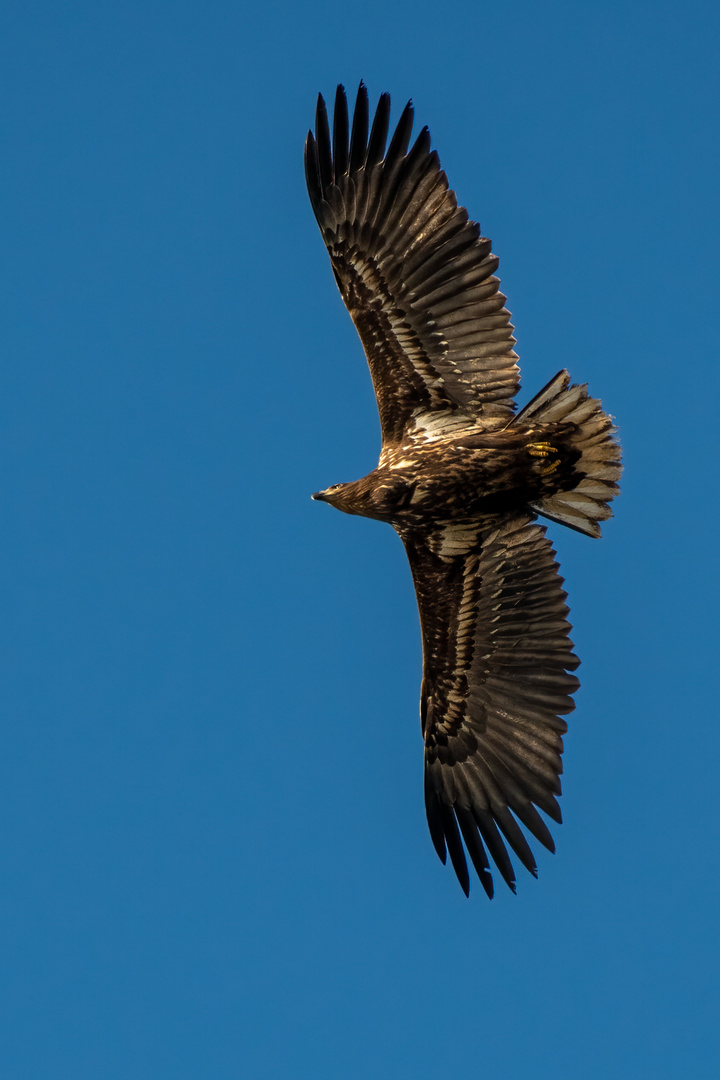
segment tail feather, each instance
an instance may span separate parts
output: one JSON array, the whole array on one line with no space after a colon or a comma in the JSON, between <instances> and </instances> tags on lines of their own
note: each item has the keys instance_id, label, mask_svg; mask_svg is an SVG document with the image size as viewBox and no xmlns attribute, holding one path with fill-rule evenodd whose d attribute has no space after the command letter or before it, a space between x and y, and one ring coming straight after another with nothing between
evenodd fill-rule
<instances>
[{"instance_id":1,"label":"tail feather","mask_svg":"<svg viewBox=\"0 0 720 1080\"><path fill-rule=\"evenodd\" d=\"M538 514L594 537L602 535L599 523L613 516L608 503L619 493L618 483L622 470L620 449L612 419L603 411L599 400L589 397L586 385L571 385L568 371L560 371L510 423L529 422L540 424L569 423L576 425L577 431L571 436L570 443L581 454L575 468L580 478L574 489L546 496L531 505Z\"/></svg>"}]
</instances>

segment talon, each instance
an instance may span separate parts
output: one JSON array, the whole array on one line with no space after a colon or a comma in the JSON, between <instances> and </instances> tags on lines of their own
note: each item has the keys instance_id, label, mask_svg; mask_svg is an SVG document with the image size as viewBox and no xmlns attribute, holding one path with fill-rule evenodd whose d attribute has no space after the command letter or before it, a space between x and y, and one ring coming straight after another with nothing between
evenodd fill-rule
<instances>
[{"instance_id":1,"label":"talon","mask_svg":"<svg viewBox=\"0 0 720 1080\"><path fill-rule=\"evenodd\" d=\"M560 460L557 448L548 442L536 442L528 444L527 449L530 456L542 459L553 457L554 461L546 461L539 463L539 467L538 471L541 476L546 476L550 475L556 471L560 464Z\"/></svg>"},{"instance_id":2,"label":"talon","mask_svg":"<svg viewBox=\"0 0 720 1080\"><path fill-rule=\"evenodd\" d=\"M546 476L551 474L555 472L559 467L560 463L559 459L552 462L548 463L541 467L540 472L541 476Z\"/></svg>"},{"instance_id":3,"label":"talon","mask_svg":"<svg viewBox=\"0 0 720 1080\"><path fill-rule=\"evenodd\" d=\"M557 451L552 443L528 443L528 454L531 454L533 458L545 458L552 454L557 454Z\"/></svg>"},{"instance_id":4,"label":"talon","mask_svg":"<svg viewBox=\"0 0 720 1080\"><path fill-rule=\"evenodd\" d=\"M529 455L537 457L546 457L557 452L556 448L547 442L538 442L528 444L527 448Z\"/></svg>"}]
</instances>

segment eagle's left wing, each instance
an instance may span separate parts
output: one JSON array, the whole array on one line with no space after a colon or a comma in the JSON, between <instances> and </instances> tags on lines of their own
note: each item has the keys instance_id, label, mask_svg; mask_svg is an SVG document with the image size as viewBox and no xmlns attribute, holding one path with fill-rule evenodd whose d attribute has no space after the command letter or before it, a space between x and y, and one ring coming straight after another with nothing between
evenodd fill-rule
<instances>
[{"instance_id":1,"label":"eagle's left wing","mask_svg":"<svg viewBox=\"0 0 720 1080\"><path fill-rule=\"evenodd\" d=\"M554 851L552 837L536 806L558 823L562 742L567 726L561 716L575 708L571 696L580 683L571 673L580 663L572 651L563 584L546 531L527 514L508 519L483 535L468 525L444 525L433 531L402 535L414 577L422 628L424 663L421 711L425 744L425 801L431 837L443 863L447 849L464 892L470 891L463 841L488 896L494 895L487 851L507 883L515 892L515 875L504 840L534 875L537 865L517 819L545 846Z\"/></svg>"},{"instance_id":2,"label":"eagle's left wing","mask_svg":"<svg viewBox=\"0 0 720 1080\"><path fill-rule=\"evenodd\" d=\"M330 255L336 280L361 338L371 372L379 410L384 447L393 446L415 430L436 429L452 416L451 424L500 427L512 418L519 378L512 326L495 272L499 261L491 252L491 243L457 203L425 127L409 150L414 111L408 102L386 151L390 112L390 96L382 94L370 131L368 94L361 82L351 128L344 87L338 86L331 135L324 98L318 97L315 134L309 131L305 149L306 178L312 206Z\"/></svg>"}]
</instances>

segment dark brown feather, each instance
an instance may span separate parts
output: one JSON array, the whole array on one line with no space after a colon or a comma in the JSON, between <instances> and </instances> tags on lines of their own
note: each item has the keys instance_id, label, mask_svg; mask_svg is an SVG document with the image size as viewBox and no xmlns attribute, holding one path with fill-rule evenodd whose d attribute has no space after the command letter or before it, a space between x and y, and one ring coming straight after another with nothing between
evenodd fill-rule
<instances>
[{"instance_id":1,"label":"dark brown feather","mask_svg":"<svg viewBox=\"0 0 720 1080\"><path fill-rule=\"evenodd\" d=\"M480 238L479 228L456 203L424 127L408 154L414 116L411 102L404 109L385 155L384 149L389 123L389 97L381 96L366 150L369 97L360 83L350 136L345 90L338 88L335 101L332 141L324 101L318 101L315 135L309 134L306 146L306 175L311 202L331 257L339 287L365 347L378 401L384 444L399 444L417 409L466 412L468 425L511 418L518 376L510 318L493 272L498 261L489 255L490 241ZM465 295L481 281L488 281L487 298L498 297L491 311L468 309L459 334L450 318L435 312L428 294L446 284L445 301L452 295L456 307L467 307L473 300Z\"/></svg>"},{"instance_id":2,"label":"dark brown feather","mask_svg":"<svg viewBox=\"0 0 720 1080\"><path fill-rule=\"evenodd\" d=\"M455 813L467 845L469 810L486 847L506 882L514 889L515 875L501 832L523 863L535 874L536 864L515 818L523 822L547 846L553 844L532 803L556 820L561 818L555 797L560 791L562 741L558 732L566 727L553 708L569 711L578 680L569 673L579 665L571 646L562 581L544 528L527 516L510 519L487 535L478 534L473 553L448 561L432 554L428 536L406 532L404 540L415 583L423 630L426 796ZM453 816L438 810L435 820L445 829ZM527 700L535 719L526 720ZM540 665L536 659L539 647L544 658Z\"/></svg>"}]
</instances>

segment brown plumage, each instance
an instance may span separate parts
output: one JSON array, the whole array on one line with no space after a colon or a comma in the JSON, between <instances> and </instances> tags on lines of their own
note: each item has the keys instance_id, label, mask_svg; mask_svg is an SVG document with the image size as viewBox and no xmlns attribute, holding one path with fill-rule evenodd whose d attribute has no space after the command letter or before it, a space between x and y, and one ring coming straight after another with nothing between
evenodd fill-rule
<instances>
[{"instance_id":1,"label":"brown plumage","mask_svg":"<svg viewBox=\"0 0 720 1080\"><path fill-rule=\"evenodd\" d=\"M315 134L309 132L304 150L308 190L340 291L362 340L374 384L381 421L382 447L378 468L359 481L335 485L313 496L342 510L390 522L405 544L417 595L423 640L422 727L425 744L425 802L432 840L443 863L448 852L464 892L469 893L466 849L488 896L494 895L488 853L513 892L516 880L505 843L534 875L537 866L520 823L550 851L554 843L538 808L558 823L562 740L578 683L562 578L538 514L598 538L622 469L612 422L583 386L571 385L567 371L559 372L523 410L514 412L519 373L510 319L495 271L498 264L490 243L455 200L425 127L409 150L414 109L408 103L387 149L390 97L382 94L370 129L367 91L361 83L350 130L345 90L337 88L332 136L322 95L318 99Z\"/></svg>"}]
</instances>

